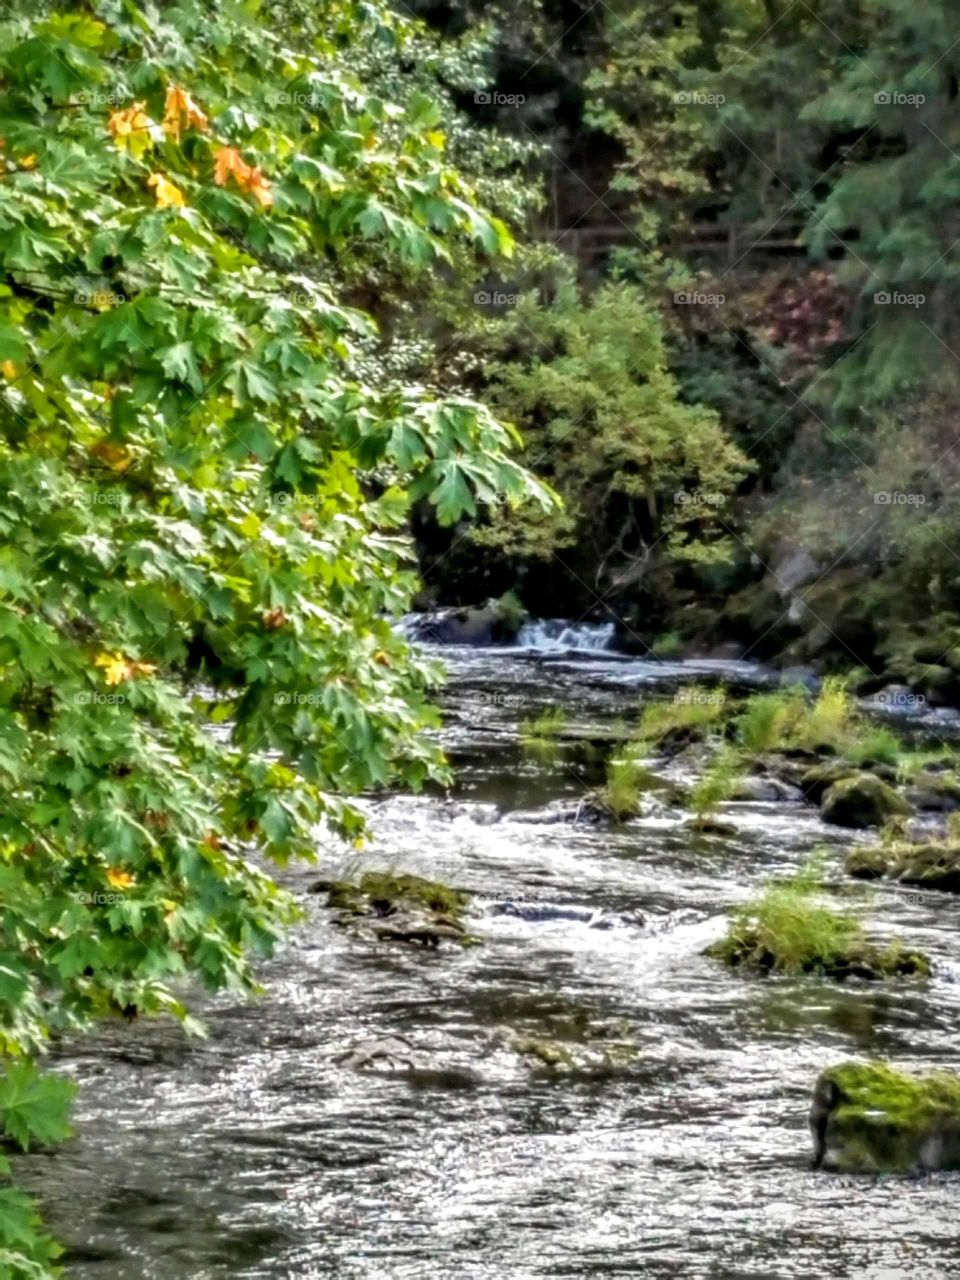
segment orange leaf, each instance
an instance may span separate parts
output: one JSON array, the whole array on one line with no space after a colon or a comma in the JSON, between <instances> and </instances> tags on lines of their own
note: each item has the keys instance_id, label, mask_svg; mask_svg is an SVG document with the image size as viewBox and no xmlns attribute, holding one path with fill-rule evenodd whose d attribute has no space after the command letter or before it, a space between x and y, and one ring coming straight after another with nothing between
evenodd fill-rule
<instances>
[{"instance_id":1,"label":"orange leaf","mask_svg":"<svg viewBox=\"0 0 960 1280\"><path fill-rule=\"evenodd\" d=\"M187 128L194 127L201 131L209 130L209 121L205 114L188 93L182 87L171 85L166 89L165 112L162 126L165 132L175 142L179 142L184 122Z\"/></svg>"},{"instance_id":2,"label":"orange leaf","mask_svg":"<svg viewBox=\"0 0 960 1280\"><path fill-rule=\"evenodd\" d=\"M261 169L247 164L236 148L222 147L215 154L215 167L214 180L217 185L226 186L228 176L232 175L236 184L241 190L248 191L254 196L262 207L267 207L275 203L270 182L263 174Z\"/></svg>"}]
</instances>

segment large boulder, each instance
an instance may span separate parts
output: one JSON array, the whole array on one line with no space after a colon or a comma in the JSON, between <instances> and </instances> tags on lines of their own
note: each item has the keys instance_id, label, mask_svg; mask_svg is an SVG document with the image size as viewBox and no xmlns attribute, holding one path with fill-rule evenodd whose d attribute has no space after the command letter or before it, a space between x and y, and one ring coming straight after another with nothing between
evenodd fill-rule
<instances>
[{"instance_id":1,"label":"large boulder","mask_svg":"<svg viewBox=\"0 0 960 1280\"><path fill-rule=\"evenodd\" d=\"M939 1072L920 1077L903 1074L882 1063L866 1064L847 1062L824 1071L816 1081L810 1115L815 1167L842 1173L909 1173L923 1171L960 1169L960 1076Z\"/></svg>"},{"instance_id":2,"label":"large boulder","mask_svg":"<svg viewBox=\"0 0 960 1280\"><path fill-rule=\"evenodd\" d=\"M861 828L884 825L890 818L899 815L909 815L912 811L910 806L892 786L870 773L858 773L833 783L824 794L821 803L821 816L824 822L848 828Z\"/></svg>"},{"instance_id":3,"label":"large boulder","mask_svg":"<svg viewBox=\"0 0 960 1280\"><path fill-rule=\"evenodd\" d=\"M891 878L904 884L956 893L960 893L960 844L947 842L929 842L920 844L903 843L856 849L847 856L846 869L849 874L859 879Z\"/></svg>"}]
</instances>

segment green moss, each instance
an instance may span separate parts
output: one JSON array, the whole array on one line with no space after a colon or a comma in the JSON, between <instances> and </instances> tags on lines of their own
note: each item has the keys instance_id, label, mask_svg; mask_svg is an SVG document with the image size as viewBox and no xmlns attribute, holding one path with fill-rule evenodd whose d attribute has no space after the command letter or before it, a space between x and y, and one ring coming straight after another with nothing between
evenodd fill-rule
<instances>
[{"instance_id":1,"label":"green moss","mask_svg":"<svg viewBox=\"0 0 960 1280\"><path fill-rule=\"evenodd\" d=\"M931 963L922 953L905 949L897 939L883 949L869 943L859 919L851 913L834 910L819 899L817 866L812 864L788 880L769 883L758 898L733 912L727 935L706 952L730 966L757 970L816 974L841 979L848 977L928 976Z\"/></svg>"},{"instance_id":2,"label":"green moss","mask_svg":"<svg viewBox=\"0 0 960 1280\"><path fill-rule=\"evenodd\" d=\"M372 901L402 902L423 907L433 912L456 919L462 914L470 899L469 894L451 888L441 883L410 874L398 874L390 872L367 872L361 876L359 891Z\"/></svg>"},{"instance_id":3,"label":"green moss","mask_svg":"<svg viewBox=\"0 0 960 1280\"><path fill-rule=\"evenodd\" d=\"M893 788L873 774L861 772L840 780L832 785L822 798L822 814L824 821L846 827L882 826L887 819L898 814L907 815L912 812L911 807Z\"/></svg>"},{"instance_id":4,"label":"green moss","mask_svg":"<svg viewBox=\"0 0 960 1280\"><path fill-rule=\"evenodd\" d=\"M811 1122L818 1145L817 1157L826 1167L843 1172L910 1172L918 1168L960 1168L960 1078L942 1071L922 1076L906 1075L881 1062L865 1064L849 1062L836 1065L821 1074L815 1088Z\"/></svg>"},{"instance_id":5,"label":"green moss","mask_svg":"<svg viewBox=\"0 0 960 1280\"><path fill-rule=\"evenodd\" d=\"M848 874L861 879L891 878L905 884L957 893L960 889L960 841L947 841L922 844L896 843L855 849L847 856L846 867Z\"/></svg>"}]
</instances>

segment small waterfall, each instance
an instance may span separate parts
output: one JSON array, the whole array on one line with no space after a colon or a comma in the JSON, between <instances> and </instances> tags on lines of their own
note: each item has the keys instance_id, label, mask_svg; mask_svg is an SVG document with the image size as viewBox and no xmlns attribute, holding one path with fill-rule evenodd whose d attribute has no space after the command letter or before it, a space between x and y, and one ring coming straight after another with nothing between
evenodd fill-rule
<instances>
[{"instance_id":1,"label":"small waterfall","mask_svg":"<svg viewBox=\"0 0 960 1280\"><path fill-rule=\"evenodd\" d=\"M615 627L613 622L596 623L572 622L561 619L541 619L524 624L515 641L517 647L547 652L566 651L594 651L610 649L613 643Z\"/></svg>"}]
</instances>

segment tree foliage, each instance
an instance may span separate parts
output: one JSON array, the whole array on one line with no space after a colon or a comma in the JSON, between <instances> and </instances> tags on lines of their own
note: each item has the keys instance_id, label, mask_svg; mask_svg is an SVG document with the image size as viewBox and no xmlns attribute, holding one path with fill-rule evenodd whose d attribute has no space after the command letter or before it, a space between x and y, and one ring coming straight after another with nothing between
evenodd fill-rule
<instances>
[{"instance_id":1,"label":"tree foliage","mask_svg":"<svg viewBox=\"0 0 960 1280\"><path fill-rule=\"evenodd\" d=\"M429 501L443 524L474 512L476 489L549 498L508 456L513 434L477 402L383 377L363 382L358 355L376 332L370 316L344 302L345 263L354 252L386 273L452 272L512 249L511 235L449 159L436 105L421 91L398 103L365 90L351 68L376 44L399 54L406 29L382 6L336 2L311 8L301 24L256 5L96 1L81 10L33 1L7 6L0 25L2 172L0 176L0 766L0 1051L7 1061L39 1051L49 1036L110 1013L188 1012L170 985L193 973L209 986L250 987L250 957L270 953L294 908L250 855L310 857L323 823L358 838L363 824L343 797L395 781L416 787L444 766L423 730L436 723L424 693L430 670L392 631L389 619L406 608L414 581L404 523L411 502ZM55 1140L60 1093L12 1065L0 1087L0 1116L15 1143ZM10 1255L27 1243L29 1210L9 1191L0 1236ZM29 1262L9 1262L5 1274L40 1275L50 1256L39 1239Z\"/></svg>"}]
</instances>

